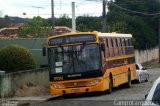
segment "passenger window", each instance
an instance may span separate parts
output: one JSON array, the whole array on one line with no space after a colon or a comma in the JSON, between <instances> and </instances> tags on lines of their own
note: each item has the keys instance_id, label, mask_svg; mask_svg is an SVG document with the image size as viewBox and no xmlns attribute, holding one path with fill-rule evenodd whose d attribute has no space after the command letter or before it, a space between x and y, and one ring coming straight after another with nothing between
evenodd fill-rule
<instances>
[{"instance_id":1,"label":"passenger window","mask_svg":"<svg viewBox=\"0 0 160 106\"><path fill-rule=\"evenodd\" d=\"M120 39L120 46L122 47L123 46L122 43L122 39Z\"/></svg>"},{"instance_id":2,"label":"passenger window","mask_svg":"<svg viewBox=\"0 0 160 106\"><path fill-rule=\"evenodd\" d=\"M128 39L128 46L131 46L130 39Z\"/></svg>"},{"instance_id":3,"label":"passenger window","mask_svg":"<svg viewBox=\"0 0 160 106\"><path fill-rule=\"evenodd\" d=\"M133 41L134 40L130 39L130 45L133 46Z\"/></svg>"},{"instance_id":4,"label":"passenger window","mask_svg":"<svg viewBox=\"0 0 160 106\"><path fill-rule=\"evenodd\" d=\"M114 47L113 43L113 39L111 37L111 47Z\"/></svg>"},{"instance_id":5,"label":"passenger window","mask_svg":"<svg viewBox=\"0 0 160 106\"><path fill-rule=\"evenodd\" d=\"M118 47L118 39L117 38L115 39L116 43L116 47Z\"/></svg>"},{"instance_id":6,"label":"passenger window","mask_svg":"<svg viewBox=\"0 0 160 106\"><path fill-rule=\"evenodd\" d=\"M127 39L124 39L124 46L127 47Z\"/></svg>"},{"instance_id":7,"label":"passenger window","mask_svg":"<svg viewBox=\"0 0 160 106\"><path fill-rule=\"evenodd\" d=\"M108 49L108 39L106 39L106 46Z\"/></svg>"}]
</instances>

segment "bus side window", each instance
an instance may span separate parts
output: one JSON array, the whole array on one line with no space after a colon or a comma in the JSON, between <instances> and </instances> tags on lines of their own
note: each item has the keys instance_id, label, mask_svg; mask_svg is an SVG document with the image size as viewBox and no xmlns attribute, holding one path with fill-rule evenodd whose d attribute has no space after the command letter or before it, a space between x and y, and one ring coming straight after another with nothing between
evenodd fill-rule
<instances>
[{"instance_id":1,"label":"bus side window","mask_svg":"<svg viewBox=\"0 0 160 106\"><path fill-rule=\"evenodd\" d=\"M111 52L111 56L114 56L114 45L113 38L111 38L111 46L110 50Z\"/></svg>"},{"instance_id":2,"label":"bus side window","mask_svg":"<svg viewBox=\"0 0 160 106\"><path fill-rule=\"evenodd\" d=\"M119 55L119 44L118 43L119 39L117 38L115 38L116 47L115 52L116 50L116 55Z\"/></svg>"},{"instance_id":3,"label":"bus side window","mask_svg":"<svg viewBox=\"0 0 160 106\"><path fill-rule=\"evenodd\" d=\"M126 47L127 46L126 41L126 39L124 39L123 43L124 41L124 47Z\"/></svg>"},{"instance_id":4,"label":"bus side window","mask_svg":"<svg viewBox=\"0 0 160 106\"><path fill-rule=\"evenodd\" d=\"M116 42L116 38L113 38L113 52L115 57L117 54L117 47Z\"/></svg>"},{"instance_id":5,"label":"bus side window","mask_svg":"<svg viewBox=\"0 0 160 106\"><path fill-rule=\"evenodd\" d=\"M108 43L108 39L106 37L106 47L108 48L109 47Z\"/></svg>"},{"instance_id":6,"label":"bus side window","mask_svg":"<svg viewBox=\"0 0 160 106\"><path fill-rule=\"evenodd\" d=\"M102 58L105 58L106 56L106 50L105 39L101 38L100 41L101 50Z\"/></svg>"},{"instance_id":7,"label":"bus side window","mask_svg":"<svg viewBox=\"0 0 160 106\"><path fill-rule=\"evenodd\" d=\"M126 50L128 55L130 53L130 49L129 45L130 47L129 40L130 39L126 39L126 43L127 45Z\"/></svg>"},{"instance_id":8,"label":"bus side window","mask_svg":"<svg viewBox=\"0 0 160 106\"><path fill-rule=\"evenodd\" d=\"M131 46L133 46L133 39L130 39Z\"/></svg>"},{"instance_id":9,"label":"bus side window","mask_svg":"<svg viewBox=\"0 0 160 106\"><path fill-rule=\"evenodd\" d=\"M122 38L122 46L123 54L125 54L125 47L126 43L125 45L125 40L126 39Z\"/></svg>"},{"instance_id":10,"label":"bus side window","mask_svg":"<svg viewBox=\"0 0 160 106\"><path fill-rule=\"evenodd\" d=\"M128 54L128 49L127 51L128 46L127 43L127 39L125 37L124 42L124 49L125 47L124 51L125 49L125 54Z\"/></svg>"},{"instance_id":11,"label":"bus side window","mask_svg":"<svg viewBox=\"0 0 160 106\"><path fill-rule=\"evenodd\" d=\"M130 39L128 39L128 46L131 46L130 41Z\"/></svg>"},{"instance_id":12,"label":"bus side window","mask_svg":"<svg viewBox=\"0 0 160 106\"><path fill-rule=\"evenodd\" d=\"M108 38L106 38L106 56L109 57L109 45Z\"/></svg>"},{"instance_id":13,"label":"bus side window","mask_svg":"<svg viewBox=\"0 0 160 106\"><path fill-rule=\"evenodd\" d=\"M113 40L111 37L111 48L113 48L114 47Z\"/></svg>"},{"instance_id":14,"label":"bus side window","mask_svg":"<svg viewBox=\"0 0 160 106\"><path fill-rule=\"evenodd\" d=\"M120 38L119 44L120 42L120 47L122 47L122 39Z\"/></svg>"},{"instance_id":15,"label":"bus side window","mask_svg":"<svg viewBox=\"0 0 160 106\"><path fill-rule=\"evenodd\" d=\"M115 38L115 42L117 48L118 46L118 38Z\"/></svg>"},{"instance_id":16,"label":"bus side window","mask_svg":"<svg viewBox=\"0 0 160 106\"><path fill-rule=\"evenodd\" d=\"M122 39L120 37L119 39L120 51L121 56L123 53L122 43Z\"/></svg>"},{"instance_id":17,"label":"bus side window","mask_svg":"<svg viewBox=\"0 0 160 106\"><path fill-rule=\"evenodd\" d=\"M109 50L109 57L112 57L112 50L111 52L112 48L111 40L112 39L108 38L108 42Z\"/></svg>"}]
</instances>

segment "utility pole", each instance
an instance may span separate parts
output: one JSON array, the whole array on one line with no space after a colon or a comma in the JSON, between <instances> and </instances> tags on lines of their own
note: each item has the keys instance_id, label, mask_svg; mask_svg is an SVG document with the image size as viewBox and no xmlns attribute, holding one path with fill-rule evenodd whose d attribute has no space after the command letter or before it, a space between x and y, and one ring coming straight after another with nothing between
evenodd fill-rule
<instances>
[{"instance_id":1,"label":"utility pole","mask_svg":"<svg viewBox=\"0 0 160 106\"><path fill-rule=\"evenodd\" d=\"M102 32L106 32L106 27L107 29L106 24L107 24L106 19L106 8L107 0L103 0L103 10L102 14L103 22Z\"/></svg>"},{"instance_id":2,"label":"utility pole","mask_svg":"<svg viewBox=\"0 0 160 106\"><path fill-rule=\"evenodd\" d=\"M51 0L51 6L52 18L52 36L56 35L55 34L54 28L55 24L54 13L54 0Z\"/></svg>"},{"instance_id":3,"label":"utility pole","mask_svg":"<svg viewBox=\"0 0 160 106\"><path fill-rule=\"evenodd\" d=\"M158 35L159 39L158 37L159 41L158 39L159 45L159 64L160 62L160 17L159 15L158 22Z\"/></svg>"},{"instance_id":4,"label":"utility pole","mask_svg":"<svg viewBox=\"0 0 160 106\"><path fill-rule=\"evenodd\" d=\"M75 32L76 32L76 26L75 13L75 2L72 2L72 31Z\"/></svg>"}]
</instances>

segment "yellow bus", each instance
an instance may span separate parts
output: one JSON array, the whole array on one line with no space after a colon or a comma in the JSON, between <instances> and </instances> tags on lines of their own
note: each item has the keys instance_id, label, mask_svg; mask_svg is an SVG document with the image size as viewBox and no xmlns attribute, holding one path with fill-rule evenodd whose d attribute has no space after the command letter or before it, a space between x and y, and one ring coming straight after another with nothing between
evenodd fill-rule
<instances>
[{"instance_id":1,"label":"yellow bus","mask_svg":"<svg viewBox=\"0 0 160 106\"><path fill-rule=\"evenodd\" d=\"M98 32L80 32L76 33L70 33L62 35L52 36L47 39L47 47L49 63L49 67L50 73L49 72L50 82L50 90L51 94L63 94L61 95L70 94L76 94L89 92L104 91L112 92L112 88L124 84L128 87L132 86L131 85L131 81L136 79L136 72L135 63L134 50L132 42L132 35L130 34L103 33Z\"/></svg>"}]
</instances>

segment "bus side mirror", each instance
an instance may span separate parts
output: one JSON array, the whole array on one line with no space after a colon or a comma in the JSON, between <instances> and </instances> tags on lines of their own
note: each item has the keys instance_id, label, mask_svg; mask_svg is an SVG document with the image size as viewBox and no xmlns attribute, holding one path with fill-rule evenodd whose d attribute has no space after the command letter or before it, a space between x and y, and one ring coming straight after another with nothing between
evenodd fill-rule
<instances>
[{"instance_id":1,"label":"bus side mirror","mask_svg":"<svg viewBox=\"0 0 160 106\"><path fill-rule=\"evenodd\" d=\"M105 46L102 42L101 46L101 50L104 51L105 51Z\"/></svg>"},{"instance_id":2,"label":"bus side mirror","mask_svg":"<svg viewBox=\"0 0 160 106\"><path fill-rule=\"evenodd\" d=\"M42 51L43 56L46 56L46 47L44 47L43 46Z\"/></svg>"}]
</instances>

